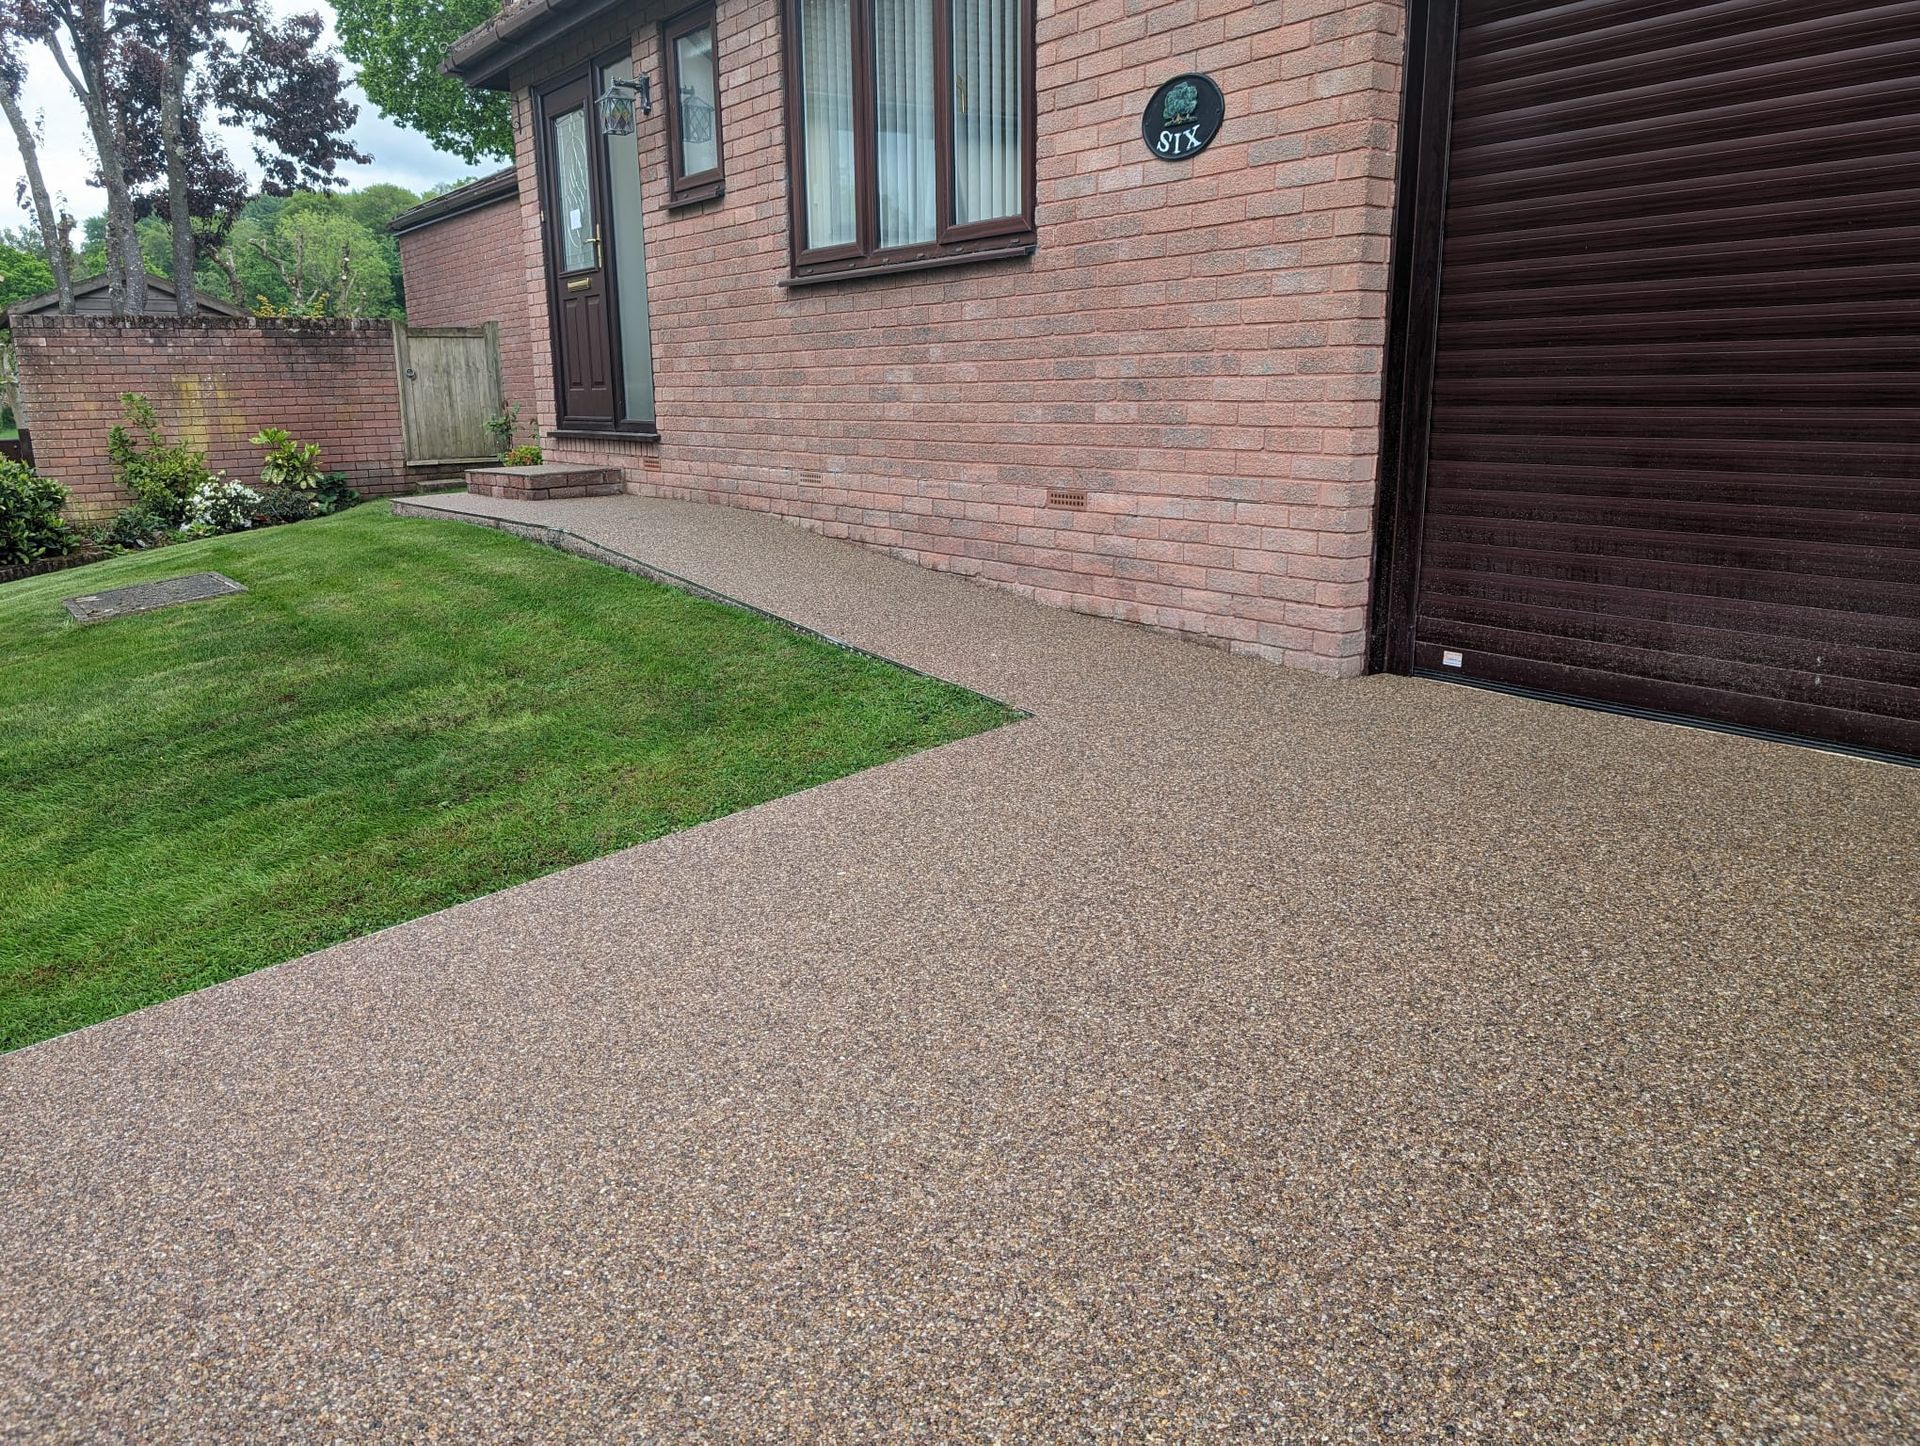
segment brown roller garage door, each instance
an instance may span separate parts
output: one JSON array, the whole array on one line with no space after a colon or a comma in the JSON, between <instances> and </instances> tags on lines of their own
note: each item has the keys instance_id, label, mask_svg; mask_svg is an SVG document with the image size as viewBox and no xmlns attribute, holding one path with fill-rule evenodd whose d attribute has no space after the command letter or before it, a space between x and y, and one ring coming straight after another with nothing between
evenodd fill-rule
<instances>
[{"instance_id":1,"label":"brown roller garage door","mask_svg":"<svg viewBox=\"0 0 1920 1446\"><path fill-rule=\"evenodd\" d=\"M1438 305L1414 283L1409 399L1391 606L1398 665L1920 756L1920 4L1822 0L1577 0L1555 4L1462 0L1416 22L1427 25L1425 167L1445 172L1402 216L1426 225L1440 260ZM1442 101L1451 59L1451 127Z\"/></svg>"}]
</instances>

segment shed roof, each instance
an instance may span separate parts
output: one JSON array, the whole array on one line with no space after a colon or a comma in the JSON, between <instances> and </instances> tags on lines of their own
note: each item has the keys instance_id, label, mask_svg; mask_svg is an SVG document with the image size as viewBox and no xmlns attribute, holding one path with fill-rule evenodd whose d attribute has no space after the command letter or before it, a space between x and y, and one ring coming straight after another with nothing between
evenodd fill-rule
<instances>
[{"instance_id":1,"label":"shed roof","mask_svg":"<svg viewBox=\"0 0 1920 1446\"><path fill-rule=\"evenodd\" d=\"M72 287L77 310L92 313L105 313L109 279L105 273L75 281ZM173 315L175 294L171 280L149 274L147 315ZM13 303L7 310L7 317L52 312L58 308L58 291L50 291ZM194 294L198 308L204 313L235 318L249 316L246 308L196 289Z\"/></svg>"}]
</instances>

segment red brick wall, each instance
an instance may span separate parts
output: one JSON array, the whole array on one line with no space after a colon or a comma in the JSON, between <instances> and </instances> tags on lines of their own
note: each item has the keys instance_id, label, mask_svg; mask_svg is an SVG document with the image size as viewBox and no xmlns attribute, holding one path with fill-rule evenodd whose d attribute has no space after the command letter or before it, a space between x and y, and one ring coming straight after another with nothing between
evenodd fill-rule
<instances>
[{"instance_id":1,"label":"red brick wall","mask_svg":"<svg viewBox=\"0 0 1920 1446\"><path fill-rule=\"evenodd\" d=\"M14 325L23 402L38 471L71 488L75 514L109 514L131 500L114 481L107 453L108 430L123 417L121 393L143 392L154 405L167 438L205 449L211 467L249 485L257 480L262 451L247 440L261 427L277 426L322 447L322 466L344 472L362 493L385 494L412 490L405 469L391 324L387 321L145 318L134 320L54 315L19 318Z\"/></svg>"},{"instance_id":2,"label":"red brick wall","mask_svg":"<svg viewBox=\"0 0 1920 1446\"><path fill-rule=\"evenodd\" d=\"M510 195L482 207L401 234L398 239L405 281L408 321L417 326L470 326L499 322L503 381L507 400L518 404L530 429L539 410L538 389L542 384L537 367L533 326L526 304L520 207ZM542 319L538 346L548 344Z\"/></svg>"},{"instance_id":3,"label":"red brick wall","mask_svg":"<svg viewBox=\"0 0 1920 1446\"><path fill-rule=\"evenodd\" d=\"M660 445L547 440L549 459L620 463L635 490L755 507L1074 608L1180 630L1278 661L1340 675L1361 672L1369 570L1404 0L1038 0L1038 253L1029 260L783 291L789 230L777 0L719 0L726 196L713 205L666 212L664 108L640 120ZM1211 149L1189 161L1161 163L1139 141L1139 114L1156 84L1186 69L1210 73L1225 92L1227 122ZM526 279L543 415L553 410L526 87L605 46L604 30L516 75ZM626 15L639 65L658 76L656 18L675 3ZM1088 489L1084 512L1047 507L1048 487Z\"/></svg>"}]
</instances>

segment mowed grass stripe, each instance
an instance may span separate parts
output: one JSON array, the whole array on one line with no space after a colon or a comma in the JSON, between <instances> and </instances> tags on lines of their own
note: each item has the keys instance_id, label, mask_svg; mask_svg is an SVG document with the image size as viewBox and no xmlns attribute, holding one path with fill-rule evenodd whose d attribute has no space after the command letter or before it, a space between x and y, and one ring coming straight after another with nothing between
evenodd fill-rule
<instances>
[{"instance_id":1,"label":"mowed grass stripe","mask_svg":"<svg viewBox=\"0 0 1920 1446\"><path fill-rule=\"evenodd\" d=\"M1008 721L1003 706L778 625L496 532L460 524L394 519L382 504L291 527L195 543L0 587L0 1050L17 1047ZM219 570L251 589L246 594L78 628L66 622L61 597L197 570Z\"/></svg>"}]
</instances>

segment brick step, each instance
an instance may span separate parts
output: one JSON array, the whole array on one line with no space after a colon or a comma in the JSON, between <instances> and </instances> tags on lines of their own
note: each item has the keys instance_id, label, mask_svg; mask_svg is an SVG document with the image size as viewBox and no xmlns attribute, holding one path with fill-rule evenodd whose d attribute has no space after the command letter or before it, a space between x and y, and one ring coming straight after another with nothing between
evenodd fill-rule
<instances>
[{"instance_id":1,"label":"brick step","mask_svg":"<svg viewBox=\"0 0 1920 1446\"><path fill-rule=\"evenodd\" d=\"M554 500L580 497L617 495L625 491L622 475L619 468L558 464L545 464L532 466L500 466L472 469L465 473L466 488L471 495L520 500Z\"/></svg>"}]
</instances>

